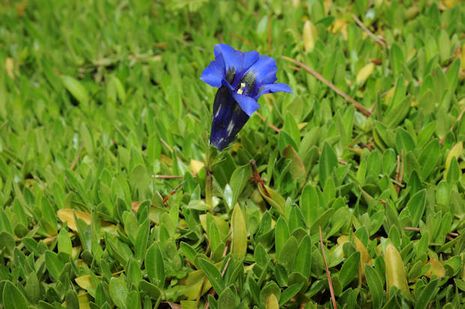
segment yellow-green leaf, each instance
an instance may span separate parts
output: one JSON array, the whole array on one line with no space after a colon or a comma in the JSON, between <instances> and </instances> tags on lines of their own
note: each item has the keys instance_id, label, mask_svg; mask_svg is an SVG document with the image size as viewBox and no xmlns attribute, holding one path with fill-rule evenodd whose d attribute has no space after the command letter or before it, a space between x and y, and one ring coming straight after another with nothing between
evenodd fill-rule
<instances>
[{"instance_id":1,"label":"yellow-green leaf","mask_svg":"<svg viewBox=\"0 0 465 309\"><path fill-rule=\"evenodd\" d=\"M361 68L356 77L356 81L357 85L362 86L373 72L375 68L375 65L371 62Z\"/></svg>"},{"instance_id":2,"label":"yellow-green leaf","mask_svg":"<svg viewBox=\"0 0 465 309\"><path fill-rule=\"evenodd\" d=\"M240 206L237 203L233 211L232 215L231 224L232 246L231 250L233 255L242 260L245 257L247 248L247 236L246 221Z\"/></svg>"},{"instance_id":3,"label":"yellow-green leaf","mask_svg":"<svg viewBox=\"0 0 465 309\"><path fill-rule=\"evenodd\" d=\"M279 303L277 297L273 294L269 294L266 299L265 309L279 309Z\"/></svg>"},{"instance_id":4,"label":"yellow-green leaf","mask_svg":"<svg viewBox=\"0 0 465 309\"><path fill-rule=\"evenodd\" d=\"M84 104L84 105L88 103L89 99L89 97L88 93L86 89L79 81L72 77L68 76L62 76L61 78L64 86L79 103Z\"/></svg>"},{"instance_id":5,"label":"yellow-green leaf","mask_svg":"<svg viewBox=\"0 0 465 309\"><path fill-rule=\"evenodd\" d=\"M446 159L445 165L446 175L451 163L451 162L453 158L459 158L459 157L463 152L463 142L459 142L452 147L449 152Z\"/></svg>"},{"instance_id":6,"label":"yellow-green leaf","mask_svg":"<svg viewBox=\"0 0 465 309\"><path fill-rule=\"evenodd\" d=\"M388 244L386 248L384 258L385 262L386 276L387 292L389 296L391 287L395 287L408 296L409 290L407 283L407 278L403 261L399 252L394 245Z\"/></svg>"},{"instance_id":7,"label":"yellow-green leaf","mask_svg":"<svg viewBox=\"0 0 465 309\"><path fill-rule=\"evenodd\" d=\"M317 30L315 26L308 20L307 20L304 25L303 30L303 40L305 52L311 52L314 48L317 37Z\"/></svg>"}]
</instances>

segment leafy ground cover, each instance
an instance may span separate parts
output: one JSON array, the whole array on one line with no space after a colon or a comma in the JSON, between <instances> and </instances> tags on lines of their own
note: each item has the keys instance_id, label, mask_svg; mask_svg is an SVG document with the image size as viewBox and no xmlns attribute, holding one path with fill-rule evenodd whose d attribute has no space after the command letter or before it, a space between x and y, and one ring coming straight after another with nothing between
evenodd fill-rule
<instances>
[{"instance_id":1,"label":"leafy ground cover","mask_svg":"<svg viewBox=\"0 0 465 309\"><path fill-rule=\"evenodd\" d=\"M459 1L317 1L99 1L6 1L0 4L0 270L0 303L5 308L132 308L160 306L178 308L227 308L244 307L273 308L360 307L371 308L428 307L459 308L465 306L464 231L465 202L464 153L465 6ZM213 45L222 41L242 50L255 50L277 58L279 80L293 87L293 95L278 94L261 98L260 114L252 116L234 144L206 167L209 129L214 91L198 79L203 69L213 57ZM211 208L204 193L212 184Z\"/></svg>"}]
</instances>

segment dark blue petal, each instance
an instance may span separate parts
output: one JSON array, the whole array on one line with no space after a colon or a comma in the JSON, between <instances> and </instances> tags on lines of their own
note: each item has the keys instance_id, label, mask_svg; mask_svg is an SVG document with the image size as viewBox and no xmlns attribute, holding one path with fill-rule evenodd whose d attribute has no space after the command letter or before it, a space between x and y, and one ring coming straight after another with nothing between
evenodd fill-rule
<instances>
[{"instance_id":1,"label":"dark blue petal","mask_svg":"<svg viewBox=\"0 0 465 309\"><path fill-rule=\"evenodd\" d=\"M256 63L259 58L259 53L255 51L251 51L249 52L241 53L241 64L237 69L234 80L232 83L235 87L236 86L240 85L240 83L244 75L253 64Z\"/></svg>"},{"instance_id":2,"label":"dark blue petal","mask_svg":"<svg viewBox=\"0 0 465 309\"><path fill-rule=\"evenodd\" d=\"M266 84L272 84L277 80L276 76L277 68L276 63L274 59L270 57L261 55L257 61L252 65L244 75L245 76L249 74L254 75L256 85L259 87Z\"/></svg>"},{"instance_id":3,"label":"dark blue petal","mask_svg":"<svg viewBox=\"0 0 465 309\"><path fill-rule=\"evenodd\" d=\"M218 149L221 150L228 146L234 139L237 134L247 121L249 117L240 107L234 98L230 90L226 87L222 86L217 91L213 108L213 116L210 139L210 143Z\"/></svg>"},{"instance_id":4,"label":"dark blue petal","mask_svg":"<svg viewBox=\"0 0 465 309\"><path fill-rule=\"evenodd\" d=\"M226 44L217 44L214 48L215 57L218 59L222 59L224 63L225 74L229 70L234 70L234 72L237 72L240 68L242 64L242 54L241 52L236 50L230 46Z\"/></svg>"},{"instance_id":5,"label":"dark blue petal","mask_svg":"<svg viewBox=\"0 0 465 309\"><path fill-rule=\"evenodd\" d=\"M204 70L201 76L201 80L210 85L214 87L218 87L219 88L222 84L222 82L225 77L225 70L223 61L221 58L217 58L208 65Z\"/></svg>"},{"instance_id":6,"label":"dark blue petal","mask_svg":"<svg viewBox=\"0 0 465 309\"><path fill-rule=\"evenodd\" d=\"M280 83L276 83L274 84L268 84L261 87L258 94L257 98L264 94L268 93L283 92L292 93L292 91L290 87L286 84Z\"/></svg>"},{"instance_id":7,"label":"dark blue petal","mask_svg":"<svg viewBox=\"0 0 465 309\"><path fill-rule=\"evenodd\" d=\"M256 63L259 58L259 53L256 51L249 51L251 52L247 52L243 53L243 61L241 69L241 71L247 71L252 65Z\"/></svg>"},{"instance_id":8,"label":"dark blue petal","mask_svg":"<svg viewBox=\"0 0 465 309\"><path fill-rule=\"evenodd\" d=\"M255 111L259 109L260 105L258 104L256 100L248 96L239 94L237 93L233 93L233 96L236 101L239 105L242 110L243 111L250 117Z\"/></svg>"}]
</instances>

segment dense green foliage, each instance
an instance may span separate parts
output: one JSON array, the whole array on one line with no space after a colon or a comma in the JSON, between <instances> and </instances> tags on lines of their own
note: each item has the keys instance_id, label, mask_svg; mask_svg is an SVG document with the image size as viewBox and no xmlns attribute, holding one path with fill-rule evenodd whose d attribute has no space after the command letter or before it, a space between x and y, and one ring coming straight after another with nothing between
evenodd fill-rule
<instances>
[{"instance_id":1,"label":"dense green foliage","mask_svg":"<svg viewBox=\"0 0 465 309\"><path fill-rule=\"evenodd\" d=\"M267 1L96 1L3 1L0 5L0 302L6 308L112 308L168 306L223 308L248 307L267 308L332 307L330 285L339 307L396 308L401 306L459 308L465 306L465 194L464 162L465 112L465 5L453 0L393 0L325 1L321 0ZM203 69L213 58L213 45L222 41L242 50L257 50L278 59L278 80L289 84L295 93L268 95L261 99L260 115L253 115L230 149L207 156L212 104L215 90L198 80ZM288 56L309 66L372 112L371 116L363 115L353 105L299 66L280 56ZM204 195L212 178L212 208ZM332 279L328 282L325 259Z\"/></svg>"}]
</instances>

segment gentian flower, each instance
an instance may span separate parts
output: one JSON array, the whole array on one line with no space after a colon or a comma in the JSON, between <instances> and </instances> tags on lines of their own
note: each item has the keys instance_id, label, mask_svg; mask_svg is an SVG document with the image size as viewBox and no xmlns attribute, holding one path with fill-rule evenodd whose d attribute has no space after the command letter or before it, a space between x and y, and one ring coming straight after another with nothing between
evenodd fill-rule
<instances>
[{"instance_id":1,"label":"gentian flower","mask_svg":"<svg viewBox=\"0 0 465 309\"><path fill-rule=\"evenodd\" d=\"M257 51L243 52L236 50L230 46L225 44L219 44L214 47L215 60L210 63L202 73L201 80L213 87L218 88L215 98L213 108L213 118L210 137L210 143L218 149L222 150L232 142L237 134L245 124L249 118L259 107L257 100L264 94L278 92L291 92L290 88L287 84L276 83L276 77L277 67L274 59L264 55L260 55Z\"/></svg>"}]
</instances>

